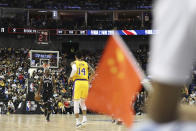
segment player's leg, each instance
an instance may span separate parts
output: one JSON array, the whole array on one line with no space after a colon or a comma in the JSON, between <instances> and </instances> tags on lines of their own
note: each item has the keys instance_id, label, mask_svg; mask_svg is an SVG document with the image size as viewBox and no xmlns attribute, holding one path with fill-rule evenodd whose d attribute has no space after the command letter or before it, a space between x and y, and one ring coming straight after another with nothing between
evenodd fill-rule
<instances>
[{"instance_id":1,"label":"player's leg","mask_svg":"<svg viewBox=\"0 0 196 131\"><path fill-rule=\"evenodd\" d=\"M81 124L81 122L79 120L79 106L80 100L78 99L74 99L74 112L76 120L76 127L80 126Z\"/></svg>"},{"instance_id":2,"label":"player's leg","mask_svg":"<svg viewBox=\"0 0 196 131\"><path fill-rule=\"evenodd\" d=\"M47 95L47 113L46 120L49 121L50 121L50 116L52 112L52 102L53 92L48 92Z\"/></svg>"},{"instance_id":3,"label":"player's leg","mask_svg":"<svg viewBox=\"0 0 196 131\"><path fill-rule=\"evenodd\" d=\"M47 114L46 103L45 102L43 107L44 115L46 118Z\"/></svg>"},{"instance_id":4,"label":"player's leg","mask_svg":"<svg viewBox=\"0 0 196 131\"><path fill-rule=\"evenodd\" d=\"M81 94L80 105L82 110L83 116L82 124L85 124L87 121L87 116L86 118L87 110L85 103L85 99L87 98L88 94L88 90L89 86L88 81L83 81L81 84L81 91L82 89Z\"/></svg>"},{"instance_id":5,"label":"player's leg","mask_svg":"<svg viewBox=\"0 0 196 131\"><path fill-rule=\"evenodd\" d=\"M49 116L48 107L46 107L45 114L46 120L49 121ZM46 103L46 106L48 106L48 103Z\"/></svg>"},{"instance_id":6,"label":"player's leg","mask_svg":"<svg viewBox=\"0 0 196 131\"><path fill-rule=\"evenodd\" d=\"M44 115L46 118L47 114L47 96L44 92L43 95L43 103L44 101L43 107Z\"/></svg>"},{"instance_id":7,"label":"player's leg","mask_svg":"<svg viewBox=\"0 0 196 131\"><path fill-rule=\"evenodd\" d=\"M85 99L80 99L80 104L82 111L83 117L82 124L85 124L87 121L87 116L86 118L87 110L85 103Z\"/></svg>"},{"instance_id":8,"label":"player's leg","mask_svg":"<svg viewBox=\"0 0 196 131\"><path fill-rule=\"evenodd\" d=\"M50 117L52 110L52 105L51 107L52 103L48 100L47 105L47 113L46 120L49 121L50 121Z\"/></svg>"},{"instance_id":9,"label":"player's leg","mask_svg":"<svg viewBox=\"0 0 196 131\"><path fill-rule=\"evenodd\" d=\"M79 120L79 110L80 98L80 94L79 81L76 81L74 84L73 98L74 100L74 112L76 120L76 127L80 127L81 126L81 122Z\"/></svg>"}]
</instances>

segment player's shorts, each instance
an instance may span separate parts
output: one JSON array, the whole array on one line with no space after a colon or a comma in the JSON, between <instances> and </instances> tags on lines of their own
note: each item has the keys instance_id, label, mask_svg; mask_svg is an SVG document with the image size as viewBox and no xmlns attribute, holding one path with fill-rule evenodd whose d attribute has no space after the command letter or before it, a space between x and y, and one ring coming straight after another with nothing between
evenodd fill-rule
<instances>
[{"instance_id":1,"label":"player's shorts","mask_svg":"<svg viewBox=\"0 0 196 131\"><path fill-rule=\"evenodd\" d=\"M46 102L50 101L50 100L53 96L53 92L43 92L43 101Z\"/></svg>"},{"instance_id":2,"label":"player's shorts","mask_svg":"<svg viewBox=\"0 0 196 131\"><path fill-rule=\"evenodd\" d=\"M73 86L73 99L77 100L78 99L82 99L80 98L85 99L86 99L88 95L88 93L89 85L88 80L82 79L76 79Z\"/></svg>"}]
</instances>

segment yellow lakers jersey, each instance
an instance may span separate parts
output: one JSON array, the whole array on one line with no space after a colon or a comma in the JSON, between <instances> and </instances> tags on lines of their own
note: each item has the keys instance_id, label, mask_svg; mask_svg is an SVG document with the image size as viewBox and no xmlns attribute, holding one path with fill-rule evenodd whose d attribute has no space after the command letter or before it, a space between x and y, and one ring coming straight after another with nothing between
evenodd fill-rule
<instances>
[{"instance_id":1,"label":"yellow lakers jersey","mask_svg":"<svg viewBox=\"0 0 196 131\"><path fill-rule=\"evenodd\" d=\"M73 78L73 81L77 79L84 79L88 80L88 64L84 61L80 61L76 60L75 63L77 68L77 72L75 74Z\"/></svg>"}]
</instances>

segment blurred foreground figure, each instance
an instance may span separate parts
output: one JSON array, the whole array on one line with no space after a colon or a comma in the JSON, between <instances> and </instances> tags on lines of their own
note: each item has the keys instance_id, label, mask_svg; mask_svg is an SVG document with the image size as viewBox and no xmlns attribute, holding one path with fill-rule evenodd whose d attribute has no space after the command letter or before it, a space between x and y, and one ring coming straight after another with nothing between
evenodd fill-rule
<instances>
[{"instance_id":1,"label":"blurred foreground figure","mask_svg":"<svg viewBox=\"0 0 196 131\"><path fill-rule=\"evenodd\" d=\"M184 121L184 124L180 126L180 122L189 110L185 112L186 108L179 108L178 102L180 97L180 91L183 86L187 81L190 75L193 63L196 57L196 27L195 23L196 17L196 0L158 0L155 1L154 16L154 29L159 30L157 35L152 38L151 45L150 57L149 61L148 72L152 79L153 90L150 94L149 103L147 109L149 117L152 121L149 121L141 127L132 130L143 130L141 131L150 130L173 130L171 131L180 130L191 130L191 128L183 128L186 126L196 126L196 124L186 124Z\"/></svg>"}]
</instances>

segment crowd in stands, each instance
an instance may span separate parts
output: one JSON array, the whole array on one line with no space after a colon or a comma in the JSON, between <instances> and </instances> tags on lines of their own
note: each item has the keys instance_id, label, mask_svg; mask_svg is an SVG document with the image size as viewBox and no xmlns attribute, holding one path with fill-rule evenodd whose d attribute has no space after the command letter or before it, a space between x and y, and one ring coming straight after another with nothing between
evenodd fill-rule
<instances>
[{"instance_id":1,"label":"crowd in stands","mask_svg":"<svg viewBox=\"0 0 196 131\"><path fill-rule=\"evenodd\" d=\"M75 0L33 0L18 1L16 0L1 0L0 5L0 7L5 7L24 8L28 8L47 9L52 9L77 10L121 10L140 9L147 9L151 8L152 2L152 0L122 0L114 0L110 1L100 0L79 0L81 1Z\"/></svg>"},{"instance_id":2,"label":"crowd in stands","mask_svg":"<svg viewBox=\"0 0 196 131\"><path fill-rule=\"evenodd\" d=\"M136 50L133 51L133 53L135 57L138 61L138 62L143 70L146 71L146 69L148 58L147 60L148 56L148 47L147 47L143 45L144 46L140 46L140 48Z\"/></svg>"},{"instance_id":3,"label":"crowd in stands","mask_svg":"<svg viewBox=\"0 0 196 131\"><path fill-rule=\"evenodd\" d=\"M142 23L142 19L140 15L132 16L127 17L127 19L120 19L115 21L102 19L105 16L100 16L103 17L99 19L100 15L99 17L95 15L93 18L89 17L88 23L86 24L83 18L78 17L80 18L69 19L62 17L57 20L54 19L50 17L45 17L41 15L38 15L32 16L29 18L29 22L27 22L27 18L23 16L20 16L16 15L16 16L11 18L7 17L2 18L1 16L0 19L0 26L3 27L28 28L35 28L54 29L61 28L71 30L92 30L96 29L103 30L117 29L121 30L128 29L136 29L134 30L141 29L151 29L151 20L152 22L151 14L146 14L144 17L143 21Z\"/></svg>"},{"instance_id":4,"label":"crowd in stands","mask_svg":"<svg viewBox=\"0 0 196 131\"><path fill-rule=\"evenodd\" d=\"M30 62L28 54L30 50L26 49L1 48L0 49L0 56L1 54L0 61L0 113L4 113L3 112L3 106L7 106L5 111L12 113L15 112L22 102L29 101L34 101L35 92L38 90L39 86L40 79L43 75L44 71L43 68L39 68L33 71L32 75L28 71L30 67ZM61 54L59 65L59 69L50 69L50 73L55 79L55 86L53 102L53 113L68 113L73 114L73 101L71 100L72 96L72 85L68 85L68 77L71 71L70 65L68 61L72 61L74 59L69 60L66 53ZM94 69L98 59L98 55L93 54L87 51L86 50L84 58ZM3 104L2 102L6 103L6 105ZM42 102L39 103L42 104Z\"/></svg>"},{"instance_id":5,"label":"crowd in stands","mask_svg":"<svg viewBox=\"0 0 196 131\"><path fill-rule=\"evenodd\" d=\"M26 80L28 77L28 67L29 67L28 63L29 63L27 58L28 50L24 49L15 49L7 48L9 49L1 48L0 51L0 56L1 54L0 61L0 99L4 101L9 101L9 109L13 112L19 104L20 103L26 99L26 91L27 89Z\"/></svg>"},{"instance_id":6,"label":"crowd in stands","mask_svg":"<svg viewBox=\"0 0 196 131\"><path fill-rule=\"evenodd\" d=\"M190 83L184 86L184 88L182 90L182 98L181 102L184 104L188 104L192 105L196 104L196 69L194 68L193 67L192 79Z\"/></svg>"},{"instance_id":7,"label":"crowd in stands","mask_svg":"<svg viewBox=\"0 0 196 131\"><path fill-rule=\"evenodd\" d=\"M141 114L145 113L145 107L144 109L148 96L147 98L148 94L147 96L147 90L146 92L143 88L142 91L138 93L138 94L134 103L133 107L136 115L143 115Z\"/></svg>"},{"instance_id":8,"label":"crowd in stands","mask_svg":"<svg viewBox=\"0 0 196 131\"><path fill-rule=\"evenodd\" d=\"M73 30L96 29L117 29L121 30L126 29L151 29L152 21L152 15L151 11L147 10L142 12L140 11L118 11L114 12L110 11L92 11L91 9L87 9L87 15L83 12L65 11L61 10L56 12L56 16L54 17L53 11L49 10L33 10L29 9L29 11L22 9L16 9L18 10L4 8L0 13L1 14L0 19L0 27L4 27L33 28L39 28L52 29L61 28ZM88 2L93 3L104 3L105 6L108 2L113 4L116 2L118 3L116 7L123 5L123 7L128 6L133 3L139 3L142 5L146 5L143 3L150 3L149 0L134 0L138 2L126 0L120 2L117 0L105 2L101 1L93 0L85 0L81 1L73 0L68 0L63 2L78 3L84 3ZM29 2L36 6L41 6L45 3L61 3L61 0L57 1L49 0L44 1L42 0L27 0L27 4ZM14 3L18 4L21 2L16 1L17 2L10 1L14 6ZM2 3L6 3L7 0L3 0L6 2L0 2L0 7ZM61 6L64 4L60 4ZM87 18L84 17L87 16Z\"/></svg>"},{"instance_id":9,"label":"crowd in stands","mask_svg":"<svg viewBox=\"0 0 196 131\"><path fill-rule=\"evenodd\" d=\"M34 101L34 97L35 93L38 89L39 85L39 80L43 75L43 69L41 68L36 70L30 75L28 71L30 67L29 57L28 55L29 49L0 48L0 56L1 54L0 61L0 112L3 113L3 107L4 105L7 112L12 113L16 111L18 107L20 107L22 102L29 101ZM72 86L67 84L68 77L71 71L70 62L74 60L69 58L69 56L65 53L61 53L60 57L61 56L58 69L51 69L51 76L54 76L55 80L55 89L53 101L53 113L67 113L72 114L73 112L72 90ZM186 86L182 91L182 98L181 102L192 105L196 103L196 71L194 71L192 77L192 82ZM145 113L144 106L147 99L147 92L144 88L140 92L135 99L134 107L136 114L141 115L144 111ZM82 58L86 61L95 69L97 65L101 55L101 49L93 53L89 51L83 51L84 57ZM146 47L140 48L133 52L140 65L145 69L147 58L148 49ZM2 102L7 103L2 105ZM39 103L42 104L42 102Z\"/></svg>"}]
</instances>

